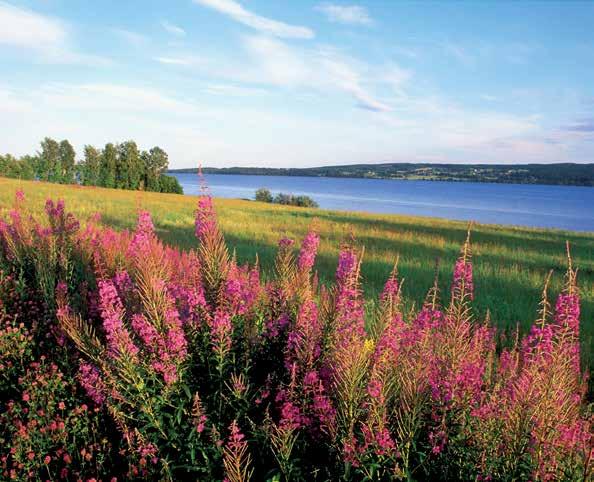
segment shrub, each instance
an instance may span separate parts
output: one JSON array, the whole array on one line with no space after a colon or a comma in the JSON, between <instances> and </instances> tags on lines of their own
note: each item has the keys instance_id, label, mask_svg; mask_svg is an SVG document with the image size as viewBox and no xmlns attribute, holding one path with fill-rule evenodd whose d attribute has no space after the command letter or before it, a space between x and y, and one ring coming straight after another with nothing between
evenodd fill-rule
<instances>
[{"instance_id":1,"label":"shrub","mask_svg":"<svg viewBox=\"0 0 594 482\"><path fill-rule=\"evenodd\" d=\"M270 191L265 188L261 188L256 191L255 200L261 202L272 203L302 207L317 208L318 204L311 198L303 195L297 196L290 194L280 193L273 197Z\"/></svg>"},{"instance_id":2,"label":"shrub","mask_svg":"<svg viewBox=\"0 0 594 482\"><path fill-rule=\"evenodd\" d=\"M255 196L255 200L260 202L271 203L273 202L273 197L271 193L268 189L264 188L261 188L256 191Z\"/></svg>"},{"instance_id":3,"label":"shrub","mask_svg":"<svg viewBox=\"0 0 594 482\"><path fill-rule=\"evenodd\" d=\"M183 194L183 189L179 182L175 177L162 174L159 177L159 191L164 193L168 193Z\"/></svg>"},{"instance_id":4,"label":"shrub","mask_svg":"<svg viewBox=\"0 0 594 482\"><path fill-rule=\"evenodd\" d=\"M2 399L11 399L1 417L1 447L11 447L1 460L4 476L50 478L67 468L69 477L93 474L172 480L473 480L588 480L592 475L592 415L584 400L585 382L579 359L579 290L569 251L565 287L551 307L546 282L539 314L530 333L506 349L497 350L498 334L488 319L481 319L473 312L474 284L470 237L463 244L448 295L439 293L436 282L418 310L403 310L400 276L396 265L377 303L370 307L363 296L360 275L362 252L352 241L342 246L334 284L320 287L314 270L320 238L314 230L307 235L297 252L292 239L280 239L274 274L263 283L258 265L240 265L227 249L210 196L200 196L196 216L197 249L184 252L165 245L157 238L149 212L140 211L135 232L115 232L90 219L83 230L60 202L47 204L49 227L23 215L21 198L7 221L0 222L0 267L11 288L0 288L6 328L0 334L0 361L13 368L2 386ZM19 300L30 290L43 300L38 324L15 318ZM118 427L103 432L97 427Z\"/></svg>"}]
</instances>

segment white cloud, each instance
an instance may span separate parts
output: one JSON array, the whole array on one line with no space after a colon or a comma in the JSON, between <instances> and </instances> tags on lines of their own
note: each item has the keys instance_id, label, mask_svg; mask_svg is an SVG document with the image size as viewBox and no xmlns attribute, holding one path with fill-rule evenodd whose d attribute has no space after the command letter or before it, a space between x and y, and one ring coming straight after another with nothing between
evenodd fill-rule
<instances>
[{"instance_id":1,"label":"white cloud","mask_svg":"<svg viewBox=\"0 0 594 482\"><path fill-rule=\"evenodd\" d=\"M160 63L168 65L189 66L195 66L203 63L201 59L198 57L190 55L179 55L175 56L159 56L154 58L154 60Z\"/></svg>"},{"instance_id":2,"label":"white cloud","mask_svg":"<svg viewBox=\"0 0 594 482\"><path fill-rule=\"evenodd\" d=\"M97 56L84 54L76 51L71 45L70 35L67 27L61 20L36 13L32 11L16 7L0 1L0 44L16 49L21 49L33 52L37 55L37 60L50 63L66 64L108 65L112 62L108 59Z\"/></svg>"},{"instance_id":3,"label":"white cloud","mask_svg":"<svg viewBox=\"0 0 594 482\"><path fill-rule=\"evenodd\" d=\"M228 84L208 84L204 90L206 92L210 94L224 96L228 97L232 96L239 97L268 94L267 90L260 88L242 86L238 85Z\"/></svg>"},{"instance_id":4,"label":"white cloud","mask_svg":"<svg viewBox=\"0 0 594 482\"><path fill-rule=\"evenodd\" d=\"M292 87L303 86L311 83L311 64L299 55L297 50L292 48L284 42L264 36L252 35L243 37L243 46L253 62L252 67L244 73L253 76L255 80L265 83L286 87Z\"/></svg>"},{"instance_id":5,"label":"white cloud","mask_svg":"<svg viewBox=\"0 0 594 482\"><path fill-rule=\"evenodd\" d=\"M69 138L80 153L84 144L102 145L107 142L135 139L143 150L157 144L169 152L172 167L195 167L199 158L203 165L247 165L274 166L336 164L388 161L495 162L585 160L584 140L564 137L554 144L546 140L550 134L539 126L536 119L491 111L472 111L438 98L405 97L394 107L394 111L370 114L363 112L356 116L320 116L319 109L292 111L269 111L260 104L255 109L236 103L225 104L217 95L209 104L203 95L200 102L189 97L144 85L104 83L45 84L38 87L11 88L0 84L0 131L5 133L5 151L20 155L33 152L42 137ZM233 84L213 84L201 87L211 94L240 95L244 89ZM344 79L361 79L344 72ZM309 99L307 106L319 103L319 97L314 101ZM79 122L83 114L86 122Z\"/></svg>"},{"instance_id":6,"label":"white cloud","mask_svg":"<svg viewBox=\"0 0 594 482\"><path fill-rule=\"evenodd\" d=\"M267 86L289 89L305 94L312 90L326 94L347 94L356 101L358 107L373 111L389 111L390 107L371 92L370 88L380 74L375 71L370 73L367 65L342 54L338 50L327 47L319 47L307 48L294 46L280 40L263 35L247 35L242 37L242 48L247 55L247 59L236 58L223 60L178 53L156 57L155 60L163 64L192 68L214 79L230 82L247 84L247 88ZM394 88L397 84L401 86L411 73L392 64L381 71L382 79Z\"/></svg>"},{"instance_id":7,"label":"white cloud","mask_svg":"<svg viewBox=\"0 0 594 482\"><path fill-rule=\"evenodd\" d=\"M358 107L374 111L389 111L390 107L376 98L366 89L364 75L360 72L365 68L353 59L342 55L334 49L328 48L315 48L309 49L292 47L281 41L262 36L245 36L244 41L244 47L253 61L252 65L237 72L238 78L253 82L269 84L281 87L312 89L326 93L346 93L352 96L357 102Z\"/></svg>"},{"instance_id":8,"label":"white cloud","mask_svg":"<svg viewBox=\"0 0 594 482\"><path fill-rule=\"evenodd\" d=\"M0 1L0 44L40 51L44 52L50 50L61 48L65 45L68 37L65 26L59 20L43 16L27 10L18 8Z\"/></svg>"},{"instance_id":9,"label":"white cloud","mask_svg":"<svg viewBox=\"0 0 594 482\"><path fill-rule=\"evenodd\" d=\"M115 110L132 112L147 111L168 111L187 112L190 108L188 103L174 97L165 94L155 89L144 87L131 86L109 83L65 84L52 83L45 86L38 91L39 99L43 104L62 106L61 109L70 109L80 111L86 110L95 111Z\"/></svg>"},{"instance_id":10,"label":"white cloud","mask_svg":"<svg viewBox=\"0 0 594 482\"><path fill-rule=\"evenodd\" d=\"M236 21L252 28L260 32L283 38L292 38L309 39L314 37L314 32L309 28L301 26L296 26L265 17L259 15L246 9L240 4L233 0L192 0L197 4L211 8L221 13L230 17Z\"/></svg>"},{"instance_id":11,"label":"white cloud","mask_svg":"<svg viewBox=\"0 0 594 482\"><path fill-rule=\"evenodd\" d=\"M175 36L182 37L186 36L186 31L182 28L165 20L164 19L161 23L162 27L169 33Z\"/></svg>"},{"instance_id":12,"label":"white cloud","mask_svg":"<svg viewBox=\"0 0 594 482\"><path fill-rule=\"evenodd\" d=\"M329 3L324 3L315 7L315 9L324 13L330 21L339 23L348 24L371 25L373 22L366 8L358 5L340 5Z\"/></svg>"}]
</instances>

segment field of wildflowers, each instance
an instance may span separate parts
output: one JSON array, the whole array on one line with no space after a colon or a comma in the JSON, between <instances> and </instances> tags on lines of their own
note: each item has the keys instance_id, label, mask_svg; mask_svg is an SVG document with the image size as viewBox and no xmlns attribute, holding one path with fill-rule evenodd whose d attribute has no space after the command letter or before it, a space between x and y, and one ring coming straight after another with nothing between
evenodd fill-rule
<instances>
[{"instance_id":1,"label":"field of wildflowers","mask_svg":"<svg viewBox=\"0 0 594 482\"><path fill-rule=\"evenodd\" d=\"M580 294L569 248L563 289L549 302L549 277L544 279L540 307L528 335L503 333L473 309L475 286L469 234L460 251L447 292L437 278L418 309L404 305L397 262L375 304L366 303L361 286L362 250L354 240L342 244L333 284L320 283L314 265L321 238L313 228L297 247L287 236L279 240L272 276L262 280L259 263L241 264L227 246L210 196L199 196L195 217L196 247L184 251L166 244L156 235L150 212L139 209L134 231L108 229L96 214L82 225L61 201L46 201L44 221L27 214L24 192L18 191L7 217L0 224L0 478L20 480L273 480L591 480L593 468L593 414L586 398L587 380L580 361Z\"/></svg>"}]
</instances>

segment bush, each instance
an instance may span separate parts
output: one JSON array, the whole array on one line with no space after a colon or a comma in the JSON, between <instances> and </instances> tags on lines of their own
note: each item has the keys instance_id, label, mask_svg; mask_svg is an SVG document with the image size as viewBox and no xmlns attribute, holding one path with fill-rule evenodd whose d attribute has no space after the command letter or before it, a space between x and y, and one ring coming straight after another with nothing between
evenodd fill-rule
<instances>
[{"instance_id":1,"label":"bush","mask_svg":"<svg viewBox=\"0 0 594 482\"><path fill-rule=\"evenodd\" d=\"M0 360L10 367L0 395L0 465L4 478L57 477L67 468L67 477L116 475L156 480L413 480L589 480L592 475L592 415L584 400L585 378L580 368L579 299L575 269L568 258L565 287L551 308L545 283L540 312L530 333L497 351L499 335L487 319L479 319L473 311L474 281L469 237L454 267L450 292L440 295L437 281L418 310L403 309L400 278L395 267L376 303L367 303L362 294L360 276L361 250L351 242L341 249L334 285L326 287L316 283L315 258L321 238L312 230L296 252L293 239L280 240L274 274L263 284L258 265L239 265L226 246L210 197L200 196L195 223L198 246L186 253L165 245L156 237L149 212L140 211L134 233L111 231L91 219L83 230L60 202L47 204L48 223L42 224L20 213L24 202L22 192L8 220L0 222L0 269L14 288L0 286L1 308L8 320L0 335ZM35 291L44 311L34 319L15 320L16 298Z\"/></svg>"},{"instance_id":2,"label":"bush","mask_svg":"<svg viewBox=\"0 0 594 482\"><path fill-rule=\"evenodd\" d=\"M271 203L273 202L273 197L269 190L265 188L261 188L256 191L255 196L255 200L260 202Z\"/></svg>"},{"instance_id":3,"label":"bush","mask_svg":"<svg viewBox=\"0 0 594 482\"><path fill-rule=\"evenodd\" d=\"M261 202L272 203L302 207L317 208L318 204L311 198L303 195L297 196L290 194L280 193L273 197L270 191L265 188L261 188L256 191L255 200Z\"/></svg>"},{"instance_id":4,"label":"bush","mask_svg":"<svg viewBox=\"0 0 594 482\"><path fill-rule=\"evenodd\" d=\"M167 193L183 194L183 189L178 180L178 179L172 176L164 175L160 175L159 180L159 188L160 192Z\"/></svg>"},{"instance_id":5,"label":"bush","mask_svg":"<svg viewBox=\"0 0 594 482\"><path fill-rule=\"evenodd\" d=\"M317 208L319 206L318 205L314 200L307 196L302 195L300 196L296 196L294 201L296 206L303 207Z\"/></svg>"},{"instance_id":6,"label":"bush","mask_svg":"<svg viewBox=\"0 0 594 482\"><path fill-rule=\"evenodd\" d=\"M277 204L295 206L302 207L317 208L318 204L314 200L307 196L302 195L300 196L296 196L292 194L279 193L270 201Z\"/></svg>"}]
</instances>

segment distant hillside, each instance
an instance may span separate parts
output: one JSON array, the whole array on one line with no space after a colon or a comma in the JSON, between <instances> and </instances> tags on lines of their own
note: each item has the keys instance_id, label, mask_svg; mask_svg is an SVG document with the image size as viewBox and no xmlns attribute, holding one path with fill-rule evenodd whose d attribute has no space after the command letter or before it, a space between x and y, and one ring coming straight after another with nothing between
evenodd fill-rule
<instances>
[{"instance_id":1,"label":"distant hillside","mask_svg":"<svg viewBox=\"0 0 594 482\"><path fill-rule=\"evenodd\" d=\"M387 179L486 182L524 184L542 184L561 185L594 186L594 164L577 164L573 163L505 165L464 164L384 163L386 164L359 164L339 166L330 166L311 168L253 168L247 167L213 168L206 167L201 170L206 174L274 175L282 176L339 177ZM197 173L197 168L169 170L170 173Z\"/></svg>"}]
</instances>

